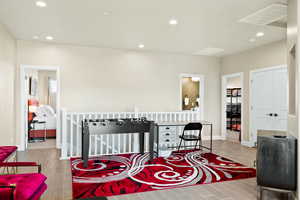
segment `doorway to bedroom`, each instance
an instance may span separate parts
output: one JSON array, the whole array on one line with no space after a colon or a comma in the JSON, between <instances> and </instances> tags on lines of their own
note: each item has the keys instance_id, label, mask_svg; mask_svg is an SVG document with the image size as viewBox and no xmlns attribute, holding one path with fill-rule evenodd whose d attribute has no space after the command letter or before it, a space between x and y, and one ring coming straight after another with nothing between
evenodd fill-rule
<instances>
[{"instance_id":1,"label":"doorway to bedroom","mask_svg":"<svg viewBox=\"0 0 300 200\"><path fill-rule=\"evenodd\" d=\"M23 66L21 69L21 97L22 101L21 102L23 110L22 115L23 121L21 129L23 133L22 137L24 146L24 149L37 149L54 148L58 147L58 143L59 133L58 129L59 121L59 93L58 72L58 68L49 67L27 66Z\"/></svg>"},{"instance_id":2,"label":"doorway to bedroom","mask_svg":"<svg viewBox=\"0 0 300 200\"><path fill-rule=\"evenodd\" d=\"M200 74L180 74L180 104L179 106L181 111L196 111L200 112L200 116L202 120L203 119L204 109L204 76Z\"/></svg>"}]
</instances>

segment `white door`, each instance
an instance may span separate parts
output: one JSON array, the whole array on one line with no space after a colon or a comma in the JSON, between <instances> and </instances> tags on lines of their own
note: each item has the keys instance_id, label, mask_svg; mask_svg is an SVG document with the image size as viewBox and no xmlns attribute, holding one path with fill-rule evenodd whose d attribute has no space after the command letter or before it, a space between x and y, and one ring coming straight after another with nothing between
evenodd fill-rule
<instances>
[{"instance_id":1,"label":"white door","mask_svg":"<svg viewBox=\"0 0 300 200\"><path fill-rule=\"evenodd\" d=\"M288 100L288 81L287 68L285 67L283 68L278 68L264 71L254 72L252 77L251 84L251 89L252 93L250 98L252 103L251 108L252 124L251 124L253 140L255 143L257 140L257 130L270 130L287 131Z\"/></svg>"},{"instance_id":2,"label":"white door","mask_svg":"<svg viewBox=\"0 0 300 200\"><path fill-rule=\"evenodd\" d=\"M273 76L276 81L273 81L273 106L274 111L273 126L273 130L287 131L288 110L288 77L287 68L284 68L273 71Z\"/></svg>"}]
</instances>

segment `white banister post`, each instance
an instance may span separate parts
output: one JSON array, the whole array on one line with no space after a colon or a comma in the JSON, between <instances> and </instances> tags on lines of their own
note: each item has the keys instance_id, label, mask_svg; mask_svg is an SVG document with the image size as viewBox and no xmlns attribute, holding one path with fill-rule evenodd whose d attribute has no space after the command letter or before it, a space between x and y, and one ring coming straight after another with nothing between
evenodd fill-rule
<instances>
[{"instance_id":1,"label":"white banister post","mask_svg":"<svg viewBox=\"0 0 300 200\"><path fill-rule=\"evenodd\" d=\"M137 134L133 134L132 141L130 141L131 148L134 152L138 152L139 144L139 138ZM137 107L135 105L134 110L134 118L138 118L139 116L139 111Z\"/></svg>"},{"instance_id":2,"label":"white banister post","mask_svg":"<svg viewBox=\"0 0 300 200\"><path fill-rule=\"evenodd\" d=\"M65 109L61 109L61 125L62 123L61 127L62 141L61 155L61 159L66 159L68 157L67 154L67 122L66 111Z\"/></svg>"},{"instance_id":3,"label":"white banister post","mask_svg":"<svg viewBox=\"0 0 300 200\"><path fill-rule=\"evenodd\" d=\"M138 110L136 108L134 111L134 117L137 118L138 118Z\"/></svg>"}]
</instances>

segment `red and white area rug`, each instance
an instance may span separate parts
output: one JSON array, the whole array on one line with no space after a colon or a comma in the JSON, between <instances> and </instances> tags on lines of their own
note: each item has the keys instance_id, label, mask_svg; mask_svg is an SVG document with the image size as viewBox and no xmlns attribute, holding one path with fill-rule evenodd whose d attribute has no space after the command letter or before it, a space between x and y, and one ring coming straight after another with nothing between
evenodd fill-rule
<instances>
[{"instance_id":1,"label":"red and white area rug","mask_svg":"<svg viewBox=\"0 0 300 200\"><path fill-rule=\"evenodd\" d=\"M71 159L73 194L73 199L82 198L89 198L99 196L109 196L159 190L203 184L256 177L256 170L211 153L207 153L200 151L181 151L177 152L173 152L170 157L166 158L159 157L155 159L150 163L148 161L149 154L131 154L113 155L94 157L89 159L89 167L84 169L82 159Z\"/></svg>"}]
</instances>

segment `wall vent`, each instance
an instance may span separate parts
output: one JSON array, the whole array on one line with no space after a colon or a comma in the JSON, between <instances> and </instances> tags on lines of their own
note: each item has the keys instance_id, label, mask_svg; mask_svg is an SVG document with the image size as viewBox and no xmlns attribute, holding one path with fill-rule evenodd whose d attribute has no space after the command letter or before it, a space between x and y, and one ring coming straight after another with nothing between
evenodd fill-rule
<instances>
[{"instance_id":1,"label":"wall vent","mask_svg":"<svg viewBox=\"0 0 300 200\"><path fill-rule=\"evenodd\" d=\"M287 5L278 3L277 3L269 5L265 8L262 9L239 20L239 22L257 25L263 26L267 25L271 25L276 26L276 25L280 27L285 26L282 22L287 17ZM282 23L275 23L277 22L281 22Z\"/></svg>"}]
</instances>

